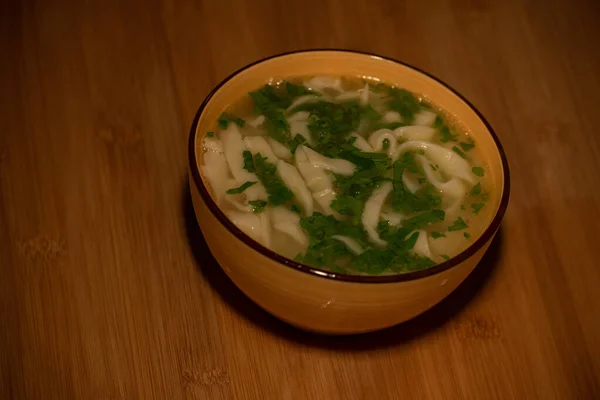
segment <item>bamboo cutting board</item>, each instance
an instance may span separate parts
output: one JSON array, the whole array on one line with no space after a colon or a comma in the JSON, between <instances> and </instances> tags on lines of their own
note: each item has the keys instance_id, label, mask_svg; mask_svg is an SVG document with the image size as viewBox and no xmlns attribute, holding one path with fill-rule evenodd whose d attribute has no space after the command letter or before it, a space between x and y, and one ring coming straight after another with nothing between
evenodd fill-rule
<instances>
[{"instance_id":1,"label":"bamboo cutting board","mask_svg":"<svg viewBox=\"0 0 600 400\"><path fill-rule=\"evenodd\" d=\"M24 0L0 3L0 345L0 399L595 399L600 398L600 268L598 257L600 205L600 73L600 4L596 1L518 1L466 0L433 2L310 0L304 2L155 0L57 2ZM484 261L453 295L429 312L405 324L376 334L339 338L318 337L295 330L263 312L236 289L211 258L194 219L186 184L188 130L198 105L214 85L237 68L270 54L310 47L335 47L368 51L403 60L441 78L471 100L487 118L504 144L512 172L512 199L501 230Z\"/></svg>"}]
</instances>

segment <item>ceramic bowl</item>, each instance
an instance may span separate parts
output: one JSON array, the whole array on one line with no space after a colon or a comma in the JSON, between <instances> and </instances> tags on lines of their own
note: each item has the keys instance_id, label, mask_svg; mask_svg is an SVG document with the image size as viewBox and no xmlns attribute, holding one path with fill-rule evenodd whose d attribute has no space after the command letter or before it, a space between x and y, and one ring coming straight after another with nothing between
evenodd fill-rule
<instances>
[{"instance_id":1,"label":"ceramic bowl","mask_svg":"<svg viewBox=\"0 0 600 400\"><path fill-rule=\"evenodd\" d=\"M194 208L200 228L213 255L230 279L253 301L278 318L302 329L327 334L349 334L379 330L408 320L424 312L446 297L468 276L482 258L498 229L508 203L509 191L509 174L507 161L498 138L478 111L458 93L437 79L415 68L394 60L363 53L333 50L314 50L290 53L267 58L246 66L225 79L208 96L198 110L193 123L189 140L190 184ZM403 274L383 276L359 276L334 273L294 262L271 251L240 231L221 211L211 196L199 169L202 162L202 138L207 131L215 131L218 117L228 106L272 79L315 75L353 76L379 79L384 82L397 85L424 96L447 111L469 129L488 165L487 178L493 186L488 204L495 209L483 234L466 250L447 261L425 270Z\"/></svg>"}]
</instances>

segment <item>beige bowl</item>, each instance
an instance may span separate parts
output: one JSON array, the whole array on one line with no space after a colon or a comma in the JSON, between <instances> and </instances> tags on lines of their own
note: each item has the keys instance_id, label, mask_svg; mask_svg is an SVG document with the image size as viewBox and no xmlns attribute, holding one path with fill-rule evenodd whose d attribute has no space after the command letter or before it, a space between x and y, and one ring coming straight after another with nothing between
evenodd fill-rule
<instances>
[{"instance_id":1,"label":"beige bowl","mask_svg":"<svg viewBox=\"0 0 600 400\"><path fill-rule=\"evenodd\" d=\"M212 253L225 272L244 293L264 309L286 322L306 330L330 334L347 334L374 331L400 323L423 313L451 293L472 271L485 253L499 226L507 206L509 195L509 175L507 162L499 141L488 124L469 102L442 82L423 72L396 61L377 56L355 52L331 50L314 50L279 55L262 60L245 67L228 77L211 92L200 107L193 123L189 142L190 184L194 208L201 230ZM488 204L495 209L483 234L467 249L452 259L425 270L404 274L385 276L358 276L339 274L300 264L277 254L248 237L230 222L212 198L198 167L202 162L201 140L207 131L215 131L218 117L228 106L273 78L284 78L327 74L343 76L373 77L423 95L458 119L476 139L488 167L487 178L493 187Z\"/></svg>"}]
</instances>

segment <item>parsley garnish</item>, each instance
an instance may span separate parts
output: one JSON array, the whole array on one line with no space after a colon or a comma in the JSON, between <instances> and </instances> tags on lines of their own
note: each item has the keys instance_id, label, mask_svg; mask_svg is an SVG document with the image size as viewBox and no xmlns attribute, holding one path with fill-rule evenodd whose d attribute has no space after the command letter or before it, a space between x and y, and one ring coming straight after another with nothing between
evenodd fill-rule
<instances>
[{"instance_id":1,"label":"parsley garnish","mask_svg":"<svg viewBox=\"0 0 600 400\"><path fill-rule=\"evenodd\" d=\"M481 184L479 182L475 185L474 185L469 194L473 196L481 194L482 190Z\"/></svg>"},{"instance_id":2,"label":"parsley garnish","mask_svg":"<svg viewBox=\"0 0 600 400\"><path fill-rule=\"evenodd\" d=\"M250 182L252 181L248 181L239 186L240 187L230 189L225 192L228 194L239 194L243 192L248 188L253 185L257 183L256 181Z\"/></svg>"},{"instance_id":3,"label":"parsley garnish","mask_svg":"<svg viewBox=\"0 0 600 400\"><path fill-rule=\"evenodd\" d=\"M452 222L454 223L448 227L448 231L455 231L464 229L468 228L468 226L466 222L460 217L458 217L456 221Z\"/></svg>"},{"instance_id":4,"label":"parsley garnish","mask_svg":"<svg viewBox=\"0 0 600 400\"><path fill-rule=\"evenodd\" d=\"M440 141L443 143L456 140L457 136L453 134L448 126L445 122L443 117L439 115L435 118L434 127L438 129L440 136Z\"/></svg>"},{"instance_id":5,"label":"parsley garnish","mask_svg":"<svg viewBox=\"0 0 600 400\"><path fill-rule=\"evenodd\" d=\"M253 155L253 165L254 171L264 186L268 194L269 203L273 205L279 205L284 203L293 199L293 194L287 186L283 182L277 173L277 169L275 165L267 161L267 157L262 157L260 153L258 153ZM246 156L243 157L246 163Z\"/></svg>"},{"instance_id":6,"label":"parsley garnish","mask_svg":"<svg viewBox=\"0 0 600 400\"><path fill-rule=\"evenodd\" d=\"M290 208L290 210L298 214L302 214L302 212L300 208L297 204L293 204Z\"/></svg>"},{"instance_id":7,"label":"parsley garnish","mask_svg":"<svg viewBox=\"0 0 600 400\"><path fill-rule=\"evenodd\" d=\"M442 233L438 232L434 232L436 231L432 232L431 231L431 235L433 239L437 239L442 237L446 237L446 235Z\"/></svg>"},{"instance_id":8,"label":"parsley garnish","mask_svg":"<svg viewBox=\"0 0 600 400\"><path fill-rule=\"evenodd\" d=\"M253 173L255 172L255 170L253 158L251 152L247 150L243 152L243 157L244 163L243 168L247 171Z\"/></svg>"},{"instance_id":9,"label":"parsley garnish","mask_svg":"<svg viewBox=\"0 0 600 400\"><path fill-rule=\"evenodd\" d=\"M394 164L393 169L393 176L392 180L394 189L392 205L395 210L407 213L418 211L427 211L438 207L441 203L441 196L435 192L435 188L430 184L420 189L415 193L411 193L404 185L402 177L405 169L413 173L420 173L415 161L413 153L407 152L402 155Z\"/></svg>"},{"instance_id":10,"label":"parsley garnish","mask_svg":"<svg viewBox=\"0 0 600 400\"><path fill-rule=\"evenodd\" d=\"M268 203L264 200L252 200L248 202L252 207L253 205L253 213L258 214L264 211L264 210Z\"/></svg>"},{"instance_id":11,"label":"parsley garnish","mask_svg":"<svg viewBox=\"0 0 600 400\"><path fill-rule=\"evenodd\" d=\"M459 142L460 146L463 150L464 151L468 151L475 147L475 143L471 142Z\"/></svg>"},{"instance_id":12,"label":"parsley garnish","mask_svg":"<svg viewBox=\"0 0 600 400\"><path fill-rule=\"evenodd\" d=\"M215 133L211 131L210 131L206 133L206 137L214 137Z\"/></svg>"},{"instance_id":13,"label":"parsley garnish","mask_svg":"<svg viewBox=\"0 0 600 400\"><path fill-rule=\"evenodd\" d=\"M446 260L448 260L451 258L447 255L443 254L440 256Z\"/></svg>"},{"instance_id":14,"label":"parsley garnish","mask_svg":"<svg viewBox=\"0 0 600 400\"><path fill-rule=\"evenodd\" d=\"M414 119L415 114L418 113L421 108L421 104L417 97L412 93L404 89L388 87L387 105L390 109L399 113L402 117L405 124L410 124Z\"/></svg>"},{"instance_id":15,"label":"parsley garnish","mask_svg":"<svg viewBox=\"0 0 600 400\"><path fill-rule=\"evenodd\" d=\"M463 236L468 239L472 237L471 236L469 233L465 232L464 231Z\"/></svg>"},{"instance_id":16,"label":"parsley garnish","mask_svg":"<svg viewBox=\"0 0 600 400\"><path fill-rule=\"evenodd\" d=\"M454 152L458 154L461 158L465 159L469 159L469 157L459 148L457 146L453 146L452 149Z\"/></svg>"},{"instance_id":17,"label":"parsley garnish","mask_svg":"<svg viewBox=\"0 0 600 400\"><path fill-rule=\"evenodd\" d=\"M218 120L218 124L221 129L227 129L228 126L230 122L234 122L236 124L240 127L242 127L245 125L245 121L242 119L238 117L229 114L225 112L223 112L219 118Z\"/></svg>"},{"instance_id":18,"label":"parsley garnish","mask_svg":"<svg viewBox=\"0 0 600 400\"><path fill-rule=\"evenodd\" d=\"M474 167L473 166L472 171L475 175L479 177L483 177L484 175L484 169L481 167Z\"/></svg>"},{"instance_id":19,"label":"parsley garnish","mask_svg":"<svg viewBox=\"0 0 600 400\"><path fill-rule=\"evenodd\" d=\"M484 205L486 203L481 202L479 203L475 203L471 204L471 208L473 209L473 213L476 214L478 214Z\"/></svg>"},{"instance_id":20,"label":"parsley garnish","mask_svg":"<svg viewBox=\"0 0 600 400\"><path fill-rule=\"evenodd\" d=\"M288 142L289 147L290 145L290 150L293 155L296 151L298 146L306 142L306 141L305 137L299 134L296 134L293 139Z\"/></svg>"},{"instance_id":21,"label":"parsley garnish","mask_svg":"<svg viewBox=\"0 0 600 400\"><path fill-rule=\"evenodd\" d=\"M445 217L445 211L437 209L433 209L435 210L428 211L418 215L402 221L402 226L410 229L415 230L420 229L432 224L438 223L443 221Z\"/></svg>"}]
</instances>

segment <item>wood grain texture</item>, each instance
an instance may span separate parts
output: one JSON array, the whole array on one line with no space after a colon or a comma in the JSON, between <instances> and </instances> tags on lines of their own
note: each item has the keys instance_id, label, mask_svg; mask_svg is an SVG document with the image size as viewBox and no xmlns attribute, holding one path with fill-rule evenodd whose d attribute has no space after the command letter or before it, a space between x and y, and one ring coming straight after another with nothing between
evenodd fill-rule
<instances>
[{"instance_id":1,"label":"wood grain texture","mask_svg":"<svg viewBox=\"0 0 600 400\"><path fill-rule=\"evenodd\" d=\"M0 9L0 399L600 399L600 266L596 255L600 230L600 113L596 112L600 99L600 3L594 0L567 1L467 0L424 2L336 0L298 2L222 0L68 1L4 1ZM203 97L225 76L247 63L274 53L309 47L340 47L374 52L403 60L440 77L471 100L489 120L506 148L512 170L513 196L499 236L475 273L447 300L417 319L383 332L356 337L326 338L302 333L274 319L253 305L229 282L208 253L193 216L186 184L186 141L192 118Z\"/></svg>"}]
</instances>

